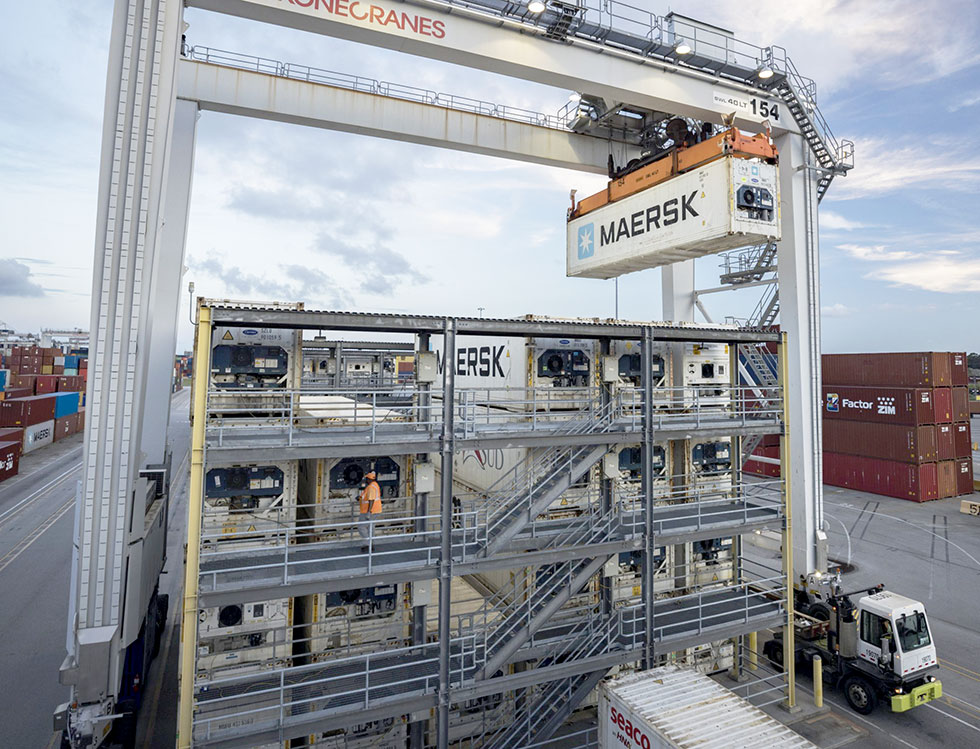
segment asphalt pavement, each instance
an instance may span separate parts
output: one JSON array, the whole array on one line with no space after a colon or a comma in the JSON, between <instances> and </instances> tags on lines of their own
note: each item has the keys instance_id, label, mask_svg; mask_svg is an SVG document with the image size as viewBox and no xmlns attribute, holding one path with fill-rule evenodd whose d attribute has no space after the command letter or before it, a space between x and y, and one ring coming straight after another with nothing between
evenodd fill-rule
<instances>
[{"instance_id":1,"label":"asphalt pavement","mask_svg":"<svg viewBox=\"0 0 980 749\"><path fill-rule=\"evenodd\" d=\"M57 746L52 730L52 716L56 707L68 699L68 688L59 684L58 671L66 653L67 620L76 488L81 478L83 434L77 434L23 456L18 475L0 484L0 668L4 699L0 701L0 724L4 729L3 746L26 748ZM174 395L169 436L174 456L175 481L186 484L188 437L188 389ZM162 584L169 587L180 580L182 556L177 545L177 555L171 555L167 567L178 573L165 575ZM171 538L180 540L184 524L178 501L171 505ZM181 607L173 596L170 616ZM171 737L162 744L173 746Z\"/></svg>"}]
</instances>

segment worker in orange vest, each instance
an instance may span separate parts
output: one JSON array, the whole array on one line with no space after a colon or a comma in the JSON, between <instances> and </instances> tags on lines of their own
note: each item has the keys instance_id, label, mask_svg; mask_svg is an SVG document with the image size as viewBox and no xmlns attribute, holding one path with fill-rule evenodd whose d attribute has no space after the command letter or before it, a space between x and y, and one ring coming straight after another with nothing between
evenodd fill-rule
<instances>
[{"instance_id":1,"label":"worker in orange vest","mask_svg":"<svg viewBox=\"0 0 980 749\"><path fill-rule=\"evenodd\" d=\"M358 531L364 541L369 541L373 536L375 516L382 512L381 493L380 487L376 479L376 473L372 470L365 475L367 482L360 496L359 519ZM362 546L362 551L367 551L369 546Z\"/></svg>"}]
</instances>

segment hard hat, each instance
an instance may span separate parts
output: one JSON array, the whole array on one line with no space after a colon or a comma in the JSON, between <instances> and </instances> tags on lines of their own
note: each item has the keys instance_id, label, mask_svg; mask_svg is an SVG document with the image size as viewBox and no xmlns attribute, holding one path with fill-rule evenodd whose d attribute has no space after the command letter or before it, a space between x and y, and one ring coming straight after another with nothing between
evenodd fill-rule
<instances>
[{"instance_id":1,"label":"hard hat","mask_svg":"<svg viewBox=\"0 0 980 749\"><path fill-rule=\"evenodd\" d=\"M376 474L374 470L367 472L365 475L366 478L372 479L376 478Z\"/></svg>"}]
</instances>

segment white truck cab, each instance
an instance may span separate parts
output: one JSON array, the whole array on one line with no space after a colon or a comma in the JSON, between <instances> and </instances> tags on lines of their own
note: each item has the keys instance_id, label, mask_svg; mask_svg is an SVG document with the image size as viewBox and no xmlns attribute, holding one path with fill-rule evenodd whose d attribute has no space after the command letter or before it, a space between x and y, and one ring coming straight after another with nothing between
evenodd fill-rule
<instances>
[{"instance_id":1,"label":"white truck cab","mask_svg":"<svg viewBox=\"0 0 980 749\"><path fill-rule=\"evenodd\" d=\"M887 668L900 678L907 678L938 663L936 648L932 640L924 605L917 601L889 591L882 591L861 597L857 603L859 623L858 630L858 657L862 659Z\"/></svg>"}]
</instances>

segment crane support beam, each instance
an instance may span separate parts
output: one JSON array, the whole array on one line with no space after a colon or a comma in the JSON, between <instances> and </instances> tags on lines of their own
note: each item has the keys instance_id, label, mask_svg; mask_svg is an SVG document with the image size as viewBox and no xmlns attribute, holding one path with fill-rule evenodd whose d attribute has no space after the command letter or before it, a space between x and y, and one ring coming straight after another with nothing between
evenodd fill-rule
<instances>
[{"instance_id":1,"label":"crane support beam","mask_svg":"<svg viewBox=\"0 0 980 749\"><path fill-rule=\"evenodd\" d=\"M777 95L679 65L569 35L558 43L547 38L545 29L520 21L442 2L408 3L382 0L186 0L188 6L353 41L588 94L653 110L719 123L720 117L736 111L735 125L757 132L763 120L769 120L775 134L800 131ZM778 117L769 116L775 105Z\"/></svg>"},{"instance_id":2,"label":"crane support beam","mask_svg":"<svg viewBox=\"0 0 980 749\"><path fill-rule=\"evenodd\" d=\"M201 62L181 60L178 72L178 97L199 103L200 109L390 139L606 175L610 143L604 139L443 107ZM623 144L617 144L617 155L625 148L627 159L639 152Z\"/></svg>"}]
</instances>

